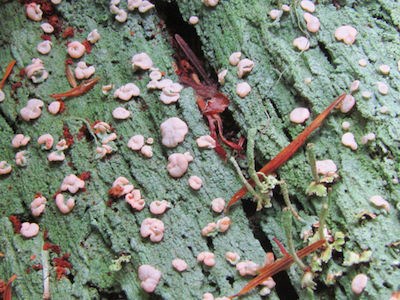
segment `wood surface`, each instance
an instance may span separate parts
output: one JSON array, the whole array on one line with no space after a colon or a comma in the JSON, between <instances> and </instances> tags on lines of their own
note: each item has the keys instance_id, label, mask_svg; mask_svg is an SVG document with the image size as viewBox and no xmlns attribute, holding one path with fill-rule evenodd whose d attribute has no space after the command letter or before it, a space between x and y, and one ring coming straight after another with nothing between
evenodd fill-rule
<instances>
[{"instance_id":1,"label":"wood surface","mask_svg":"<svg viewBox=\"0 0 400 300\"><path fill-rule=\"evenodd\" d=\"M57 280L53 267L50 268L50 290L53 299L201 299L204 292L210 292L216 297L229 296L239 291L250 278L244 278L223 258L226 251L236 251L243 260L253 260L262 266L267 249L279 257L278 248L271 243L273 236L286 243L281 222L283 203L279 188L274 191L273 206L255 213L255 205L245 205L247 214L240 203L231 209L229 215L233 222L228 232L207 238L201 236L200 231L207 224L221 217L210 210L210 201L217 197L229 199L242 185L231 164L222 160L213 150L200 150L194 141L201 135L209 134L207 123L196 105L194 91L190 88L183 89L178 104L165 105L159 101L159 91L149 91L146 87L149 80L147 72L133 73L130 60L135 53L146 52L167 78L180 82L174 71L174 49L171 45L171 34L187 29L170 19L181 15L186 26L193 26L198 37L192 48L201 47L209 74L228 68L225 85L219 89L231 99L227 114L232 120L225 123L226 132L239 127L236 139L254 127L261 129L256 141L256 162L261 168L306 127L289 122L289 112L300 105L309 108L313 120L334 98L347 91L353 80L361 80L360 90L354 94L356 105L347 115L336 110L308 141L314 143L317 159L332 159L337 165L340 178L332 187L328 228L333 236L336 232L344 232L346 242L316 273L317 288L313 293L301 288L301 270L294 265L283 275L275 278L277 286L268 298L281 298L352 299L351 282L356 274L365 273L370 280L359 299L389 299L392 292L399 290L400 189L398 185L400 144L400 78L398 62L400 58L400 8L396 1L336 1L341 7L335 7L331 1L318 1L315 14L322 24L317 34L307 33L299 1L290 2L291 11L274 22L268 12L284 3L280 1L248 0L222 0L215 8L207 7L199 0L157 1L157 8L146 13L128 12L128 22L118 23L110 12L108 1L61 1L56 9L64 25L75 27L75 37L66 39L52 35L53 50L46 56L35 51L42 34L39 23L27 19L23 5L17 1L2 1L0 12L0 73L4 72L9 61L16 59L17 63L3 90L7 98L0 104L0 161L6 160L14 167L11 175L0 175L0 253L0 278L6 280L15 273L19 278L12 283L14 299L41 299L43 292L42 270L34 271L32 265L43 262L43 231L48 231L48 240L60 246L63 253L69 253L73 268L68 276ZM39 120L26 122L18 114L29 98L39 98L47 104L51 102L50 94L67 91L70 87L64 73L67 41L82 40L96 27L102 38L83 59L96 67L100 82L87 94L66 100L66 111L53 117L45 108ZM132 212L123 199L116 200L108 207L108 190L118 176L125 176L140 190L146 202L164 199L172 202L172 208L160 217L166 228L164 238L159 244L140 237L140 223L151 215L147 206L142 212ZM307 196L305 191L312 178L304 147L276 173L288 183L291 200L310 224L317 219L323 201L319 198ZM95 158L96 142L86 138L78 139L79 129L87 122L92 123L97 120L110 122L118 136L116 152L102 160ZM92 174L85 191L75 195L76 206L69 215L61 215L52 199L65 175L86 172ZM36 141L41 134L50 133L59 141L66 125L74 137L74 143L66 152L66 161L54 164L50 163ZM159 126L166 118L177 116L188 124L189 132L183 143L172 150L162 146ZM187 172L181 179L171 179L166 170L168 154L188 151L195 157ZM143 264L151 264L162 272L162 278L154 293L149 295L142 290L136 269ZM141 96L124 103L116 101L112 94L104 95L101 90L102 85L113 84L117 87L132 81L140 87ZM26 149L30 153L27 167L16 167L11 140L17 132L32 137ZM44 83L34 84L18 72L39 56L50 74ZM126 147L128 139L136 134L154 138L153 157L148 159ZM236 50L255 62L254 70L244 79L237 79L236 68L228 64L229 55ZM21 221L38 222L41 230L37 237L28 240L13 231L9 215L17 215ZM351 25L358 30L357 41L351 46L335 40L334 31L341 25ZM355 152L341 144L342 121L349 121L359 148ZM39 218L32 217L29 206L36 193L42 193L48 200L45 213ZM349 251L360 253L366 250L373 251L370 261L349 266L342 265ZM196 256L203 251L215 252L217 265L208 269L197 262ZM132 118L122 121L115 121L110 113L116 106L123 106L132 112ZM308 51L298 52L291 43L297 36L307 36L312 44ZM391 204L389 213L372 205L368 199L379 194ZM246 80L253 88L244 100L235 94L236 83ZM177 257L187 260L189 270L180 274L171 268L171 260ZM200 191L192 191L186 181L192 174L202 177L204 184ZM110 271L109 266L122 255L132 256L120 271ZM300 236L304 224L296 223L294 238L298 250L306 245ZM362 146L361 137L370 132L376 133L376 140ZM384 82L391 88L386 96L378 93L377 82ZM360 220L357 216L364 211L376 214L376 219ZM334 283L327 284L327 274L343 272ZM383 63L391 67L390 75L382 75L378 69ZM186 24L192 14L201 19L196 26ZM256 290L242 299L260 299ZM244 156L239 162L245 173L247 163ZM11 85L21 81L22 86L13 92ZM370 100L362 97L362 91L371 91ZM359 65L359 59L368 59L366 68ZM50 252L50 259L60 256ZM252 201L248 195L243 202Z\"/></svg>"}]
</instances>

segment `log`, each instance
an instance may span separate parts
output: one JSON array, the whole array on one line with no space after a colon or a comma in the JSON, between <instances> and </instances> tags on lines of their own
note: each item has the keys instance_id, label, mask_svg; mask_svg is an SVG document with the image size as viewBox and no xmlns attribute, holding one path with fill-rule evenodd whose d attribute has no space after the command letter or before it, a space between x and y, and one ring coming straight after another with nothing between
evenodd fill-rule
<instances>
[{"instance_id":1,"label":"log","mask_svg":"<svg viewBox=\"0 0 400 300\"><path fill-rule=\"evenodd\" d=\"M224 85L218 89L229 97L231 103L223 116L226 137L236 140L255 127L260 129L256 142L256 164L261 167L287 145L335 98L348 90L354 79L361 82L359 90L353 94L357 104L346 114L336 110L308 141L314 144L317 160L330 159L336 163L340 179L333 184L327 226L331 237L343 232L345 244L331 242L337 249L320 265L321 251L303 260L315 270L316 291L301 288L302 272L296 265L273 278L278 283L269 296L273 299L305 298L311 294L318 299L347 299L352 297L351 283L356 274L365 273L369 281L360 299L388 299L393 292L400 290L399 257L399 163L400 109L399 38L399 8L395 1L318 1L314 14L322 24L318 33L308 33L299 1L290 2L290 10L273 21L268 14L272 9L281 9L277 1L246 0L222 1L215 7L208 7L200 1L154 1L156 7L144 13L127 10L127 2L117 5L128 13L126 22L119 23L110 11L110 2L81 0L52 5L44 20L54 12L61 21L61 32L50 34L53 50L47 55L38 54L36 46L45 38L39 24L27 18L24 5L16 1L3 1L0 17L0 73L4 74L7 64L14 58L17 62L3 88L5 99L0 104L0 161L7 161L13 168L9 175L0 175L0 253L0 278L6 281L15 273L18 277L13 283L13 297L20 299L38 299L43 297L44 274L37 264L49 266L49 288L52 299L200 299L207 291L218 297L236 294L251 278L242 276L223 258L227 251L237 252L243 260L251 260L262 266L267 250L280 257L279 249L270 242L274 236L286 244L282 221L283 200L279 188L275 189L271 207L256 212L250 194L230 210L231 227L227 232L208 237L201 236L201 229L223 217L210 209L211 200L218 197L228 200L242 185L234 168L211 149L198 149L195 139L210 133L207 122L197 107L194 89L184 88L177 103L166 105L159 100L160 91L146 88L150 80L147 71L133 71L130 60L134 54L146 52L165 77L179 83L179 77L175 72L177 50L172 44L172 34L179 33L200 57L212 79L222 69L228 70ZM309 243L300 236L317 221L323 199L305 194L312 177L304 147L276 172L288 184L291 201L308 224L295 223L294 241L298 250ZM50 95L71 89L65 74L65 63L68 58L66 43L76 40L83 42L94 28L102 36L81 59L74 59L70 66L73 71L80 60L94 66L100 81L86 94L65 100L65 111L56 115L50 114L46 106L54 100ZM90 171L84 190L74 195L64 192L65 197L74 196L76 204L71 213L62 215L53 200L64 178L71 173L77 175ZM114 179L125 176L141 193L146 203L144 210L135 213L122 198L114 199L108 194ZM171 117L179 117L188 124L189 131L183 142L173 149L161 145L160 123ZM116 150L102 159L96 158L96 150L101 144L88 129L96 120L110 123L118 137L115 142ZM65 137L67 127L74 142L65 152L66 159L58 163L47 161L48 151L43 150L37 142L39 135L50 133L56 142ZM189 152L194 158L183 178L173 179L167 172L168 155ZM144 291L138 276L138 267L147 263L161 271L162 277L154 292L149 294ZM165 224L164 238L158 244L140 236L140 226L145 218L158 218ZM127 147L128 139L137 134L153 138L153 156L149 159ZM31 63L32 58L40 58L49 74L45 81L35 84L20 71ZM228 57L236 51L255 62L254 69L244 78L238 79L236 67L229 64ZM35 222L41 227L35 238L26 238L15 232L9 216L15 216L22 222ZM45 104L38 119L24 122L19 113L31 98L41 99ZM125 102L114 99L113 92L131 81L140 88L140 95ZM335 30L342 25L350 25L358 31L355 43L348 45L335 39ZM341 145L342 121L348 121L358 144L357 151ZM308 107L312 116L304 125L295 125L289 121L289 113L298 106ZM39 217L32 216L30 204L38 192L47 198L46 211ZM150 202L163 199L171 202L171 208L161 216L153 216L148 209ZM55 259L66 253L73 267L57 280ZM217 264L210 268L197 262L196 257L202 251L214 252ZM26 147L15 149L11 146L12 137L19 132L32 138ZM253 89L247 97L241 99L235 92L237 83L247 81ZM122 105L132 113L128 120L114 120L112 110ZM310 50L298 52L292 43L298 36L308 37ZM381 195L391 205L388 211L373 205L369 200L374 195ZM190 267L181 274L173 269L171 263L174 258L184 259ZM196 192L188 186L188 178L193 174L203 179L203 187ZM22 149L27 151L28 159L25 167L16 165L15 154ZM370 259L354 262L349 256L372 251ZM42 250L46 241L59 246L61 252ZM63 38L62 33L70 25L74 30L74 36ZM368 133L374 133L376 138L362 145L361 140ZM238 161L246 175L247 158L239 156ZM390 87L387 95L378 90L380 81ZM242 298L261 299L256 289ZM193 15L199 16L199 23L191 26L188 19ZM115 85L107 95L102 92L102 85ZM382 74L381 65L390 65L390 74ZM125 259L118 270L116 259Z\"/></svg>"}]
</instances>

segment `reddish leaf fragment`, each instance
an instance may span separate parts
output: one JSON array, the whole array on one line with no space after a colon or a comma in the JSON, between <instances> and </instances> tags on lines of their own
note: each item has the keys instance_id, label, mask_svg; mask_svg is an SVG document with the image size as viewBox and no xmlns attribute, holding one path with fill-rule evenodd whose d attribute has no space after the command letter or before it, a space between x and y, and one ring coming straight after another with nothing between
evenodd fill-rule
<instances>
[{"instance_id":1,"label":"reddish leaf fragment","mask_svg":"<svg viewBox=\"0 0 400 300\"><path fill-rule=\"evenodd\" d=\"M74 28L71 26L67 26L69 27L66 27L62 33L62 38L66 39L66 38L70 37L74 37Z\"/></svg>"},{"instance_id":2,"label":"reddish leaf fragment","mask_svg":"<svg viewBox=\"0 0 400 300\"><path fill-rule=\"evenodd\" d=\"M87 53L90 54L92 50L92 45L89 41L85 39L82 43L84 46Z\"/></svg>"},{"instance_id":3,"label":"reddish leaf fragment","mask_svg":"<svg viewBox=\"0 0 400 300\"><path fill-rule=\"evenodd\" d=\"M62 93L55 94L51 94L50 97L55 98L53 99L59 100L63 98L67 98L76 97L84 94L93 88L97 83L100 79L99 77L94 77L96 78L89 79L85 81L79 85L73 88L66 92Z\"/></svg>"},{"instance_id":4,"label":"reddish leaf fragment","mask_svg":"<svg viewBox=\"0 0 400 300\"><path fill-rule=\"evenodd\" d=\"M21 221L20 221L18 216L14 215L10 215L9 218L9 219L12 224L14 229L14 233L19 234L21 229Z\"/></svg>"},{"instance_id":5,"label":"reddish leaf fragment","mask_svg":"<svg viewBox=\"0 0 400 300\"><path fill-rule=\"evenodd\" d=\"M82 173L78 176L81 180L86 181L90 179L91 177L91 173L90 171L86 171Z\"/></svg>"},{"instance_id":6,"label":"reddish leaf fragment","mask_svg":"<svg viewBox=\"0 0 400 300\"><path fill-rule=\"evenodd\" d=\"M61 249L60 246L49 242L45 242L43 246L43 250L49 250L57 254L60 254L61 253Z\"/></svg>"},{"instance_id":7,"label":"reddish leaf fragment","mask_svg":"<svg viewBox=\"0 0 400 300\"><path fill-rule=\"evenodd\" d=\"M63 131L63 135L67 143L68 147L69 147L74 144L74 139L72 135L69 130L69 128L65 125L64 124Z\"/></svg>"}]
</instances>

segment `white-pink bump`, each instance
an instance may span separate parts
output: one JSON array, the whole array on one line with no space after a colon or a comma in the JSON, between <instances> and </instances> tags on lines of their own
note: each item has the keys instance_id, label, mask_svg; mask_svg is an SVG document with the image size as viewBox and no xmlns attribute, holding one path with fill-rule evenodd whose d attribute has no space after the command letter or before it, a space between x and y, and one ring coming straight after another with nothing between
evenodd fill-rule
<instances>
[{"instance_id":1,"label":"white-pink bump","mask_svg":"<svg viewBox=\"0 0 400 300\"><path fill-rule=\"evenodd\" d=\"M182 259L177 258L173 260L172 263L173 268L179 272L183 272L183 271L187 270L188 266L186 262Z\"/></svg>"},{"instance_id":2,"label":"white-pink bump","mask_svg":"<svg viewBox=\"0 0 400 300\"><path fill-rule=\"evenodd\" d=\"M294 123L300 124L305 122L310 116L310 113L308 109L303 107L299 107L294 109L293 109L289 116L290 121Z\"/></svg>"}]
</instances>

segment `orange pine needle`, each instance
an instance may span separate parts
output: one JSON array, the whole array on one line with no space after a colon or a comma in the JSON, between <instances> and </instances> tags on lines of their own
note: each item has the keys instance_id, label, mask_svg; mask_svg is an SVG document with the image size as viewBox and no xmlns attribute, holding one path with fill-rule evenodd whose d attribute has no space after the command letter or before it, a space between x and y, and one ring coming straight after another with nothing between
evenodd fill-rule
<instances>
[{"instance_id":1,"label":"orange pine needle","mask_svg":"<svg viewBox=\"0 0 400 300\"><path fill-rule=\"evenodd\" d=\"M288 254L272 263L268 264L263 267L259 269L259 275L246 284L241 291L234 295L229 297L231 299L241 296L247 293L260 284L269 278L280 272L289 268L294 261L293 257ZM297 255L300 259L315 251L325 244L326 240L322 239L307 246L296 252Z\"/></svg>"},{"instance_id":2,"label":"orange pine needle","mask_svg":"<svg viewBox=\"0 0 400 300\"><path fill-rule=\"evenodd\" d=\"M11 73L11 72L13 68L16 63L16 60L12 60L8 65L6 69L5 73L0 83L0 90L4 88L5 82Z\"/></svg>"},{"instance_id":3,"label":"orange pine needle","mask_svg":"<svg viewBox=\"0 0 400 300\"><path fill-rule=\"evenodd\" d=\"M267 175L271 174L292 157L297 150L302 146L310 134L321 125L324 120L329 114L332 110L335 107L345 98L346 94L342 94L327 107L323 112L319 114L313 122L308 126L287 146L282 150L259 171ZM236 192L232 197L229 202L225 210L228 211L228 209L245 195L248 189L244 186ZM253 187L255 183L251 180L248 181Z\"/></svg>"},{"instance_id":4,"label":"orange pine needle","mask_svg":"<svg viewBox=\"0 0 400 300\"><path fill-rule=\"evenodd\" d=\"M3 295L2 299L5 300L12 300L12 283L17 277L17 275L13 274L8 281L5 289Z\"/></svg>"},{"instance_id":5,"label":"orange pine needle","mask_svg":"<svg viewBox=\"0 0 400 300\"><path fill-rule=\"evenodd\" d=\"M93 88L94 86L100 79L99 77L95 77L97 78L90 79L85 81L79 85L66 92L57 94L51 94L50 97L55 98L53 99L59 100L63 98L67 98L76 97L86 93L87 92Z\"/></svg>"}]
</instances>

